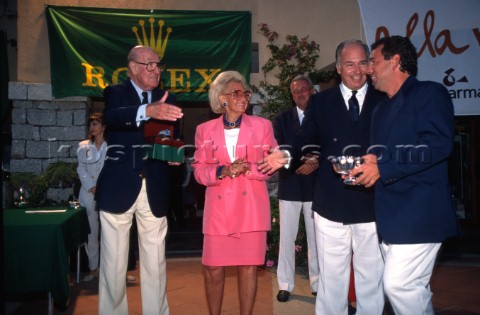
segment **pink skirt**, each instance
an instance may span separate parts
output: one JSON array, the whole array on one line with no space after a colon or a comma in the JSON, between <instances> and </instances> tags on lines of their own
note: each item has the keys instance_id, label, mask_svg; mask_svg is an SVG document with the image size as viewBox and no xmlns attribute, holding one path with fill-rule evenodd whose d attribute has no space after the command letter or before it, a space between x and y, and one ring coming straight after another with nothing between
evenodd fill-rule
<instances>
[{"instance_id":1,"label":"pink skirt","mask_svg":"<svg viewBox=\"0 0 480 315\"><path fill-rule=\"evenodd\" d=\"M204 265L211 266L227 266L250 265L263 265L265 261L266 247L266 231L255 231L257 232L252 232L237 234L234 236L204 235L202 262Z\"/></svg>"}]
</instances>

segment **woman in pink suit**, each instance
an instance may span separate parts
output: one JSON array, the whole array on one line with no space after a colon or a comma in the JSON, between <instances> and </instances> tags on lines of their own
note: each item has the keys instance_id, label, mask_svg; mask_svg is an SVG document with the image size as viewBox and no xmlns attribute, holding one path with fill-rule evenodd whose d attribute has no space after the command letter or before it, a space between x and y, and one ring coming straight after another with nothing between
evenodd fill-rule
<instances>
[{"instance_id":1,"label":"woman in pink suit","mask_svg":"<svg viewBox=\"0 0 480 315\"><path fill-rule=\"evenodd\" d=\"M270 121L262 118L245 114L252 94L243 76L234 70L220 73L210 87L209 98L212 111L223 115L200 125L196 129L195 142L196 148L193 166L196 180L207 187L205 200L203 224L204 243L202 260L206 293L210 314L220 314L222 305L225 276L225 266L238 266L238 283L241 314L252 314L257 285L257 266L264 264L266 248L266 235L270 227L270 206L266 182L270 177L259 172L255 163L261 160L268 150L277 146Z\"/></svg>"}]
</instances>

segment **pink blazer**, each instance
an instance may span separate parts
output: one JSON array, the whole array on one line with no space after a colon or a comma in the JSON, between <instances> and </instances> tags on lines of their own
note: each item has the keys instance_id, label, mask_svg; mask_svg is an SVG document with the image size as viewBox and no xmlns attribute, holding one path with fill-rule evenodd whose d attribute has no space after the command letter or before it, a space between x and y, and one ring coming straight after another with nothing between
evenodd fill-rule
<instances>
[{"instance_id":1,"label":"pink blazer","mask_svg":"<svg viewBox=\"0 0 480 315\"><path fill-rule=\"evenodd\" d=\"M216 172L217 166L231 164L225 143L224 128L222 118L214 119L200 125L196 128L195 143L196 149L193 162L194 174L198 183L207 186L205 200L203 220L203 233L211 235L233 235L241 232L260 231L270 231L270 205L266 182L271 177L261 173L257 170L257 162L266 154L268 150L277 146L270 121L256 116L243 115L236 147L235 159L244 157L251 165L251 172L243 174L233 179L228 177L221 180L216 178Z\"/></svg>"}]
</instances>

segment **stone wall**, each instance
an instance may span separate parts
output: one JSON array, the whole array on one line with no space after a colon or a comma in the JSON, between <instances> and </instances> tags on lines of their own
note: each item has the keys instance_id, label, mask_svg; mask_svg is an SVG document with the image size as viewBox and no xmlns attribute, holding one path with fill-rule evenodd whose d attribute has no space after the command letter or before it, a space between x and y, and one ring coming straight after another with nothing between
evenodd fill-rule
<instances>
[{"instance_id":1,"label":"stone wall","mask_svg":"<svg viewBox=\"0 0 480 315\"><path fill-rule=\"evenodd\" d=\"M90 110L90 99L86 97L71 97L60 99L53 99L50 84L15 82L9 82L9 99L13 101L12 118L12 139L10 169L11 173L22 172L40 174L46 170L47 166L51 163L62 161L62 162L77 163L76 152L79 142L86 139L88 131L87 120Z\"/></svg>"}]
</instances>

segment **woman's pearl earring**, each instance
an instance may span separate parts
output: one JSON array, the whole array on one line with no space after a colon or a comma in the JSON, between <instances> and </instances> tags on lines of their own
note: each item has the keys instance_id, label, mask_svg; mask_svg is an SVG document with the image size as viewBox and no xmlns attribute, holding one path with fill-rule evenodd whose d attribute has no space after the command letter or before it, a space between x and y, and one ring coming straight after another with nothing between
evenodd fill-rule
<instances>
[{"instance_id":1,"label":"woman's pearl earring","mask_svg":"<svg viewBox=\"0 0 480 315\"><path fill-rule=\"evenodd\" d=\"M225 101L223 104L224 107L227 107L228 105L229 104Z\"/></svg>"}]
</instances>

